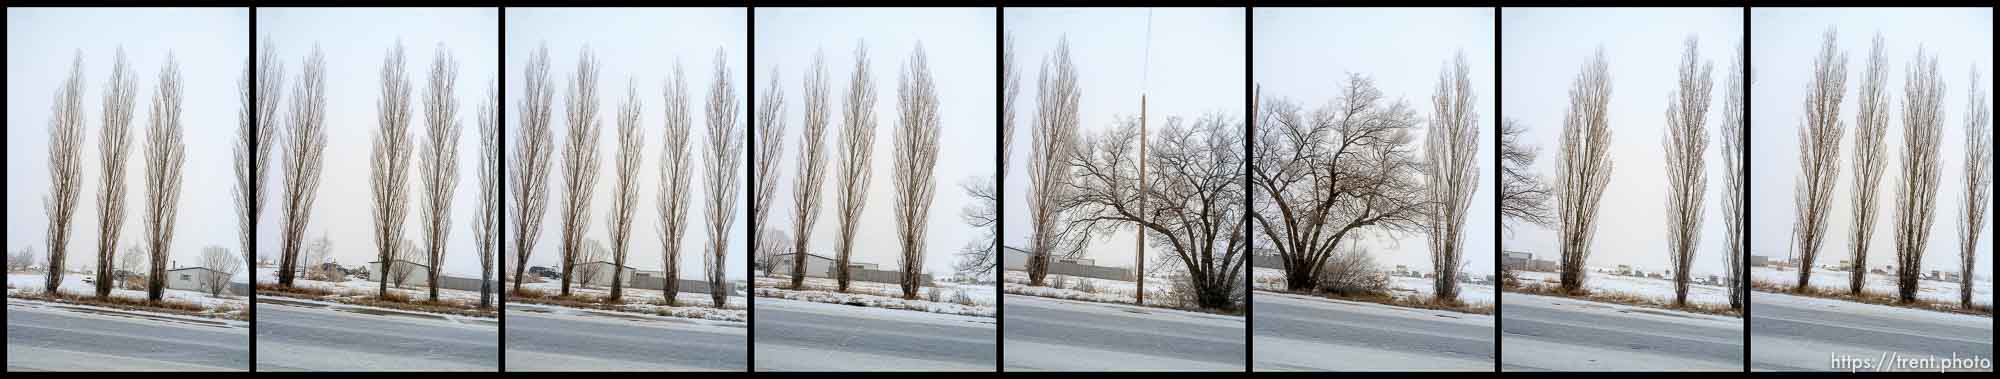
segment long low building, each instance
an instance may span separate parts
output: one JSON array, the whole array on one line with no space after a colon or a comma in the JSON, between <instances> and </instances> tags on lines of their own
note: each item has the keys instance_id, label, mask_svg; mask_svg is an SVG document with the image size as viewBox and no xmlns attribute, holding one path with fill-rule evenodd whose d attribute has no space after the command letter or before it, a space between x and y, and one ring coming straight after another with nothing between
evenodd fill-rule
<instances>
[{"instance_id":1,"label":"long low building","mask_svg":"<svg viewBox=\"0 0 2000 379\"><path fill-rule=\"evenodd\" d=\"M1126 281L1132 281L1136 280L1129 268L1102 266L1095 265L1094 260L1082 258L1051 257L1048 269L1048 274ZM1030 253L1024 250L1012 247L1006 247L1003 257L1003 266L1005 270L1020 271L1026 271Z\"/></svg>"}]
</instances>

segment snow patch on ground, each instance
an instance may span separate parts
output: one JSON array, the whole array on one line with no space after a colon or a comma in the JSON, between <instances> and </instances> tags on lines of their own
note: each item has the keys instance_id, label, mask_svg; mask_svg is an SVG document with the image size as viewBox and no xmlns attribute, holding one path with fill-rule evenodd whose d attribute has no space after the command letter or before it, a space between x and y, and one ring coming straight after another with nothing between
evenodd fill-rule
<instances>
[{"instance_id":1,"label":"snow patch on ground","mask_svg":"<svg viewBox=\"0 0 2000 379\"><path fill-rule=\"evenodd\" d=\"M1640 277L1611 275L1602 273L1591 273L1584 282L1587 289L1593 293L1605 291L1645 297L1662 304L1671 304L1674 297L1674 285L1671 280ZM1689 283L1688 302L1696 304L1728 304L1728 290L1724 287ZM1547 272L1515 271L1516 277L1523 282L1546 282L1553 283L1559 280L1559 274Z\"/></svg>"},{"instance_id":2,"label":"snow patch on ground","mask_svg":"<svg viewBox=\"0 0 2000 379\"><path fill-rule=\"evenodd\" d=\"M748 314L745 297L740 290L730 294L725 301L725 307L717 308L712 305L714 301L711 295L706 293L678 292L675 297L677 306L666 306L664 291L656 289L628 287L622 289L622 300L624 304L619 305L620 311L690 319L735 322L747 322ZM609 287L581 287L572 282L571 294L600 300L609 296ZM560 294L560 283L552 281L531 283L522 283L523 288L531 288L550 295ZM557 307L553 305L541 304L538 306ZM739 282L736 288L742 288Z\"/></svg>"},{"instance_id":3,"label":"snow patch on ground","mask_svg":"<svg viewBox=\"0 0 2000 379\"><path fill-rule=\"evenodd\" d=\"M1918 298L1945 304L1959 304L1959 283L1933 280L1918 280ZM1851 272L1845 271L1814 269L1810 279L1810 286L1844 292L1848 288ZM1772 267L1751 267L1751 277L1756 281L1775 283L1787 286L1797 285L1798 279L1798 270L1779 270ZM1898 293L1894 274L1881 274L1869 273L1865 279L1864 291L1891 294ZM1972 303L1989 305L1993 304L1993 280L1974 280Z\"/></svg>"},{"instance_id":4,"label":"snow patch on ground","mask_svg":"<svg viewBox=\"0 0 2000 379\"><path fill-rule=\"evenodd\" d=\"M169 300L182 301L198 305L206 309L211 316L226 318L240 318L245 314L247 307L247 297L227 294L217 297L201 292L176 289L164 289L163 298ZM10 297L16 294L33 294L42 292L45 285L46 275L41 273L8 273L8 293ZM58 291L63 293L89 297L95 294L94 284L84 282L84 277L93 275L80 273L65 274ZM122 289L113 284L112 297L135 299L146 299L148 295L144 289Z\"/></svg>"},{"instance_id":5,"label":"snow patch on ground","mask_svg":"<svg viewBox=\"0 0 2000 379\"><path fill-rule=\"evenodd\" d=\"M967 324L990 328L996 326L996 320L990 316L973 316L941 313L917 312L869 307L862 307L837 304L759 297L756 306L760 309L785 309L794 311L826 314L847 315L872 319L928 323L955 326L963 326Z\"/></svg>"},{"instance_id":6,"label":"snow patch on ground","mask_svg":"<svg viewBox=\"0 0 2000 379\"><path fill-rule=\"evenodd\" d=\"M849 292L843 293L832 291L838 285L833 279L807 277L804 290L791 290L789 277L758 277L755 281L755 292L757 297L889 309L992 318L995 314L994 288L986 285L944 282L939 282L932 286L918 288L918 300L907 300L900 297L902 289L894 284L850 281ZM934 292L940 301L928 301Z\"/></svg>"},{"instance_id":7,"label":"snow patch on ground","mask_svg":"<svg viewBox=\"0 0 2000 379\"><path fill-rule=\"evenodd\" d=\"M1137 291L1137 282L1058 275L1049 275L1044 278L1044 286L1031 286L1027 273L1022 271L1006 271L1004 275L1006 293L1011 294L1060 299L1123 304L1134 304ZM1146 292L1148 299L1146 306L1164 307L1168 306L1170 278L1149 276Z\"/></svg>"},{"instance_id":8,"label":"snow patch on ground","mask_svg":"<svg viewBox=\"0 0 2000 379\"><path fill-rule=\"evenodd\" d=\"M1432 279L1413 277L1390 277L1389 288L1392 296L1399 300L1405 300L1415 297L1432 297L1434 292ZM1489 284L1473 284L1460 282L1459 299L1469 304L1494 304L1495 288ZM1284 274L1282 269L1260 268L1253 268L1255 290L1285 292L1284 284Z\"/></svg>"},{"instance_id":9,"label":"snow patch on ground","mask_svg":"<svg viewBox=\"0 0 2000 379\"><path fill-rule=\"evenodd\" d=\"M747 324L747 319L724 317L698 317L679 315L660 315L656 313L630 314L623 312L617 313L615 317L604 317L604 311L540 304L511 303L507 305L509 313L527 312L537 316L554 317L559 316L599 322L646 322L649 326L657 322L684 323L714 328L704 330L712 332L732 333L741 334L743 329ZM726 313L716 312L725 316Z\"/></svg>"}]
</instances>

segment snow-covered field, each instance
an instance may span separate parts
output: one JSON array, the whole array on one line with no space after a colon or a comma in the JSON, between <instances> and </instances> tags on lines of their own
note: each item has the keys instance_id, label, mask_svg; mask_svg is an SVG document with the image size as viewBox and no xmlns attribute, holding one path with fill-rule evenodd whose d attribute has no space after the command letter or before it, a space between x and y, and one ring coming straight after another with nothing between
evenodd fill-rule
<instances>
[{"instance_id":1,"label":"snow-covered field","mask_svg":"<svg viewBox=\"0 0 2000 379\"><path fill-rule=\"evenodd\" d=\"M681 292L676 295L677 306L670 307L664 305L664 290L628 287L623 289L623 303L618 307L624 311L683 318L737 322L747 322L748 319L744 294L740 290L742 283L734 283L739 290L729 294L724 308L716 308L712 306L713 300L711 294L703 293ZM572 284L571 294L601 299L608 296L610 291L608 287L583 287ZM552 296L560 292L560 282L552 281L521 284L525 288L531 288Z\"/></svg>"},{"instance_id":2,"label":"snow-covered field","mask_svg":"<svg viewBox=\"0 0 2000 379\"><path fill-rule=\"evenodd\" d=\"M755 292L757 297L782 299L821 303L856 305L873 308L896 309L945 314L985 317L995 317L995 290L992 286L949 282L936 282L935 286L919 288L917 301L901 299L901 289L897 284L855 281L850 281L849 293L841 293L831 290L837 287L837 282L829 278L808 277L805 281L806 290L790 290L790 278L784 277L759 277L755 278ZM934 295L940 301L929 301Z\"/></svg>"},{"instance_id":3,"label":"snow-covered field","mask_svg":"<svg viewBox=\"0 0 2000 379\"><path fill-rule=\"evenodd\" d=\"M1137 291L1137 282L1057 275L1050 275L1044 278L1044 286L1030 286L1028 274L1022 271L1005 271L1004 276L1006 293L1060 299L1125 304L1134 304ZM1148 276L1147 306L1172 306L1168 302L1171 296L1169 291L1170 279L1164 277Z\"/></svg>"},{"instance_id":4,"label":"snow-covered field","mask_svg":"<svg viewBox=\"0 0 2000 379\"><path fill-rule=\"evenodd\" d=\"M221 297L214 297L202 292L174 289L166 289L163 294L165 299L193 303L208 309L208 316L224 318L242 318L246 313L247 297L224 293ZM39 273L8 273L9 295L37 293L42 291L47 275ZM67 273L59 289L62 293L93 297L95 289L92 284L83 282L84 277L92 275L80 273ZM144 299L148 296L144 289L121 289L114 285L111 295L119 298Z\"/></svg>"},{"instance_id":5,"label":"snow-covered field","mask_svg":"<svg viewBox=\"0 0 2000 379\"><path fill-rule=\"evenodd\" d=\"M1959 283L1929 280L1919 280L1918 299L1948 304L1957 304L1959 300ZM1850 273L1846 271L1815 269L1810 278L1812 287L1830 289L1843 292L1849 287ZM1775 283L1788 286L1795 285L1798 281L1796 270L1779 270L1768 267L1752 267L1751 274L1754 281ZM1886 294L1895 294L1897 290L1894 274L1874 274L1867 275L1864 291ZM1993 303L1993 282L1989 280L1975 280L1973 290L1973 303L1989 305Z\"/></svg>"},{"instance_id":6,"label":"snow-covered field","mask_svg":"<svg viewBox=\"0 0 2000 379\"><path fill-rule=\"evenodd\" d=\"M1650 299L1662 304L1670 304L1674 296L1674 288L1672 280L1627 276L1621 276L1592 272L1584 282L1587 289L1593 292L1609 292L1637 296ZM1696 304L1728 304L1728 290L1724 287L1689 283L1688 302ZM1517 278L1524 282L1546 282L1553 283L1559 280L1559 274L1548 272L1515 271Z\"/></svg>"},{"instance_id":7,"label":"snow-covered field","mask_svg":"<svg viewBox=\"0 0 2000 379\"><path fill-rule=\"evenodd\" d=\"M1432 279L1412 277L1390 277L1389 283L1391 295L1400 300L1421 296L1426 297L1433 296ZM1493 285L1471 284L1461 282L1459 295L1461 300L1469 304L1494 304L1494 289ZM1283 292L1284 273L1282 269L1262 268L1253 268L1256 278L1253 282L1258 290Z\"/></svg>"}]
</instances>

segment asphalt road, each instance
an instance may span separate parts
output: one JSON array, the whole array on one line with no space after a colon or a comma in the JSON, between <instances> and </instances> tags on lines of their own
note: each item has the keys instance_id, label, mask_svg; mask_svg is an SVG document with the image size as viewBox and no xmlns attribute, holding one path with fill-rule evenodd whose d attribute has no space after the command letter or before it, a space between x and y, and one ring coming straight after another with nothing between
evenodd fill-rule
<instances>
[{"instance_id":1,"label":"asphalt road","mask_svg":"<svg viewBox=\"0 0 2000 379\"><path fill-rule=\"evenodd\" d=\"M1493 371L1495 363L1493 316L1488 316L1332 300L1258 291L1253 297L1253 370L1262 371Z\"/></svg>"},{"instance_id":2,"label":"asphalt road","mask_svg":"<svg viewBox=\"0 0 2000 379\"><path fill-rule=\"evenodd\" d=\"M1964 358L1974 356L1985 358L1989 365L1976 371L1991 371L1993 322L1991 318L1778 294L1754 292L1751 298L1751 353L1753 370L1797 371L1802 370L1846 370L1872 371L1876 368L1912 369L1906 366L1893 368L1872 364L1867 368L1852 366L1836 368L1832 365L1836 356L1879 362L1890 356L1915 357Z\"/></svg>"},{"instance_id":3,"label":"asphalt road","mask_svg":"<svg viewBox=\"0 0 2000 379\"><path fill-rule=\"evenodd\" d=\"M938 314L903 310L892 310L776 299L756 299L754 314L754 371L993 371L995 367L995 326L992 318Z\"/></svg>"},{"instance_id":4,"label":"asphalt road","mask_svg":"<svg viewBox=\"0 0 2000 379\"><path fill-rule=\"evenodd\" d=\"M438 316L369 314L350 307L313 308L274 304L259 298L255 314L257 371L497 371L499 367L499 337L497 327L491 320L465 319Z\"/></svg>"},{"instance_id":5,"label":"asphalt road","mask_svg":"<svg viewBox=\"0 0 2000 379\"><path fill-rule=\"evenodd\" d=\"M506 314L506 365L508 371L744 371L747 366L747 335L741 323L719 324L612 315L575 315L528 311L523 307L511 307Z\"/></svg>"},{"instance_id":6,"label":"asphalt road","mask_svg":"<svg viewBox=\"0 0 2000 379\"><path fill-rule=\"evenodd\" d=\"M239 371L249 368L248 331L241 325L229 325L201 320L181 321L175 318L149 317L131 313L84 311L57 305L28 303L10 300L6 312L7 358L6 371Z\"/></svg>"},{"instance_id":7,"label":"asphalt road","mask_svg":"<svg viewBox=\"0 0 2000 379\"><path fill-rule=\"evenodd\" d=\"M1003 301L1005 369L1011 371L1243 371L1246 363L1246 337L1243 318L1145 307L1051 299L1007 294Z\"/></svg>"},{"instance_id":8,"label":"asphalt road","mask_svg":"<svg viewBox=\"0 0 2000 379\"><path fill-rule=\"evenodd\" d=\"M1743 367L1744 336L1741 319L1652 309L1543 296L1503 293L1501 301L1501 362L1503 371L1701 371L1741 371Z\"/></svg>"}]
</instances>

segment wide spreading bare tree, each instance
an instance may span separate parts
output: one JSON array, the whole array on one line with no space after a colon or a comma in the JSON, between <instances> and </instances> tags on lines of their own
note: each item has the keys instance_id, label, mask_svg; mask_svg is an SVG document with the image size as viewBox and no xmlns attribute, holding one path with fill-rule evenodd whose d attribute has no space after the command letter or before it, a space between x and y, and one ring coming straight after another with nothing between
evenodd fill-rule
<instances>
[{"instance_id":1,"label":"wide spreading bare tree","mask_svg":"<svg viewBox=\"0 0 2000 379\"><path fill-rule=\"evenodd\" d=\"M1558 209L1561 270L1559 277L1559 291L1571 294L1581 293L1587 273L1585 267L1597 226L1598 205L1609 182L1614 165L1609 156L1612 134L1610 123L1611 78L1603 48L1599 47L1590 62L1586 63L1571 85L1560 145L1561 159L1558 163Z\"/></svg>"},{"instance_id":2,"label":"wide spreading bare tree","mask_svg":"<svg viewBox=\"0 0 2000 379\"><path fill-rule=\"evenodd\" d=\"M1904 152L1900 165L1901 180L1897 192L1895 237L1898 300L1905 303L1916 301L1923 256L1927 249L1935 214L1940 174L1939 149L1942 140L1943 96L1946 86L1939 71L1935 51L1928 55L1920 45L1913 60L1906 72L1903 106Z\"/></svg>"},{"instance_id":3,"label":"wide spreading bare tree","mask_svg":"<svg viewBox=\"0 0 2000 379\"><path fill-rule=\"evenodd\" d=\"M1975 64L1968 85L1968 104L1964 127L1966 135L1965 170L1965 191L1961 196L1960 241L1960 289L1972 288L1977 254L1977 247L1980 233L1984 231L1984 223L1992 191L1992 151L1990 103L1986 94L1980 87L1978 71ZM1972 291L1960 290L1961 307L1972 308Z\"/></svg>"},{"instance_id":4,"label":"wide spreading bare tree","mask_svg":"<svg viewBox=\"0 0 2000 379\"><path fill-rule=\"evenodd\" d=\"M850 280L849 267L855 234L860 222L860 216L866 204L868 189L871 179L871 165L876 122L875 110L876 95L871 78L867 48L864 42L858 42L854 55L855 61L843 108L844 123L840 137L842 153L838 186L840 196L838 200L839 216L839 239L835 261L837 291L846 293Z\"/></svg>"},{"instance_id":5,"label":"wide spreading bare tree","mask_svg":"<svg viewBox=\"0 0 2000 379\"><path fill-rule=\"evenodd\" d=\"M1888 97L1884 95L1888 69L1883 37L1878 33L1873 40L1860 85L1852 161L1854 173L1851 202L1852 216L1848 246L1850 254L1849 281L1849 294L1856 296L1862 295L1868 270L1867 255L1876 223L1878 185L1887 162L1886 138L1890 112Z\"/></svg>"},{"instance_id":6,"label":"wide spreading bare tree","mask_svg":"<svg viewBox=\"0 0 2000 379\"><path fill-rule=\"evenodd\" d=\"M1462 261L1465 219L1477 188L1479 174L1477 161L1479 125L1474 103L1475 96L1463 52L1458 52L1448 68L1441 72L1433 98L1433 115L1426 135L1424 171L1427 183L1428 217L1425 221L1434 273L1434 296L1439 302L1456 303L1459 290L1457 281Z\"/></svg>"},{"instance_id":7,"label":"wide spreading bare tree","mask_svg":"<svg viewBox=\"0 0 2000 379\"><path fill-rule=\"evenodd\" d=\"M790 283L793 289L802 288L806 272L808 246L822 203L822 189L825 177L824 140L826 127L829 123L829 89L823 51L816 51L812 65L808 70L803 84L804 100L804 129L800 141L800 152L793 199L795 205Z\"/></svg>"},{"instance_id":8,"label":"wide spreading bare tree","mask_svg":"<svg viewBox=\"0 0 2000 379\"><path fill-rule=\"evenodd\" d=\"M1003 119L1001 125L999 168L993 179L977 178L962 183L961 187L975 202L962 208L960 217L970 227L982 230L982 235L961 248L954 269L958 274L976 277L984 277L999 269L1001 253L999 233L999 188L1007 171L1015 122L1015 98L1019 90L1019 76L1014 66L1014 56L1013 37L1011 33L1006 36L1003 46L1002 76L1005 86L1002 108Z\"/></svg>"},{"instance_id":9,"label":"wide spreading bare tree","mask_svg":"<svg viewBox=\"0 0 2000 379\"><path fill-rule=\"evenodd\" d=\"M1846 126L1838 119L1841 100L1845 93L1847 54L1837 48L1837 30L1829 28L1823 35L1820 51L1814 61L1813 77L1804 106L1806 114L1798 132L1801 174L1798 178L1795 193L1795 219L1793 240L1799 275L1794 291L1802 291L1806 289L1819 250L1826 236L1833 190L1839 174L1838 156L1840 140Z\"/></svg>"},{"instance_id":10,"label":"wide spreading bare tree","mask_svg":"<svg viewBox=\"0 0 2000 379\"><path fill-rule=\"evenodd\" d=\"M119 285L121 289L130 289L134 286L133 282L139 278L141 272L150 267L144 250L136 246L127 246L117 261L117 268L128 273L126 277L119 277ZM32 256L22 256L24 264L31 263ZM29 254L24 249L21 254Z\"/></svg>"},{"instance_id":11,"label":"wide spreading bare tree","mask_svg":"<svg viewBox=\"0 0 2000 379\"><path fill-rule=\"evenodd\" d=\"M677 302L680 273L680 253L682 249L682 238L688 225L687 221L690 172L689 137L692 122L688 106L688 89L681 64L677 61L674 66L672 76L665 84L664 95L665 120L664 141L660 167L660 179L663 188L658 192L658 199L661 230L659 234L663 250L663 297L668 306L674 306Z\"/></svg>"},{"instance_id":12,"label":"wide spreading bare tree","mask_svg":"<svg viewBox=\"0 0 2000 379\"><path fill-rule=\"evenodd\" d=\"M1533 167L1540 153L1540 148L1522 139L1528 130L1526 126L1511 118L1502 119L1499 133L1500 153L1499 213L1507 222L1502 223L1503 228L1511 231L1515 223L1525 223L1547 227L1556 223L1550 202L1555 192Z\"/></svg>"},{"instance_id":13,"label":"wide spreading bare tree","mask_svg":"<svg viewBox=\"0 0 2000 379\"><path fill-rule=\"evenodd\" d=\"M900 245L899 263L901 272L899 280L904 299L911 300L917 299L922 269L926 259L928 222L931 206L935 198L935 169L938 152L938 140L941 133L939 103L923 46L919 41L899 76L898 97L899 116L894 136L894 163L896 199L894 208Z\"/></svg>"},{"instance_id":14,"label":"wide spreading bare tree","mask_svg":"<svg viewBox=\"0 0 2000 379\"><path fill-rule=\"evenodd\" d=\"M1241 305L1244 267L1249 242L1244 208L1243 124L1224 115L1210 114L1191 122L1172 116L1151 140L1147 156L1137 154L1138 122L1134 117L1121 120L1118 126L1083 140L1065 161L1077 181L1070 184L1074 192L1062 201L1070 202L1069 210L1078 216L1072 221L1099 235L1133 226L1148 231L1149 244L1169 253L1193 293L1196 306L1206 309L1231 310ZM1142 158L1165 174L1148 181L1143 188L1136 188L1138 161ZM1146 202L1145 214L1138 211L1140 201Z\"/></svg>"},{"instance_id":15,"label":"wide spreading bare tree","mask_svg":"<svg viewBox=\"0 0 2000 379\"><path fill-rule=\"evenodd\" d=\"M148 289L148 302L156 303L163 299L166 282L166 271L176 224L185 159L185 146L181 119L183 95L180 70L174 54L169 50L165 63L160 71L150 116L146 158L148 164L146 180L148 201L146 218L147 234L146 248L151 258L151 271Z\"/></svg>"},{"instance_id":16,"label":"wide spreading bare tree","mask_svg":"<svg viewBox=\"0 0 2000 379\"><path fill-rule=\"evenodd\" d=\"M636 78L628 79L628 89L625 100L619 108L617 116L619 149L614 166L616 182L613 188L612 208L607 216L608 234L611 239L614 277L624 277L623 269L630 246L631 225L639 207L638 171L643 153L644 132L641 128L643 105L638 96ZM614 281L607 302L616 303L622 299L623 289L622 281Z\"/></svg>"},{"instance_id":17,"label":"wide spreading bare tree","mask_svg":"<svg viewBox=\"0 0 2000 379\"><path fill-rule=\"evenodd\" d=\"M604 247L602 241L593 239L584 243L577 254L578 264L573 268L572 273L578 281L579 286L587 288L605 274L604 267L593 263L603 262L608 254L610 249ZM612 282L618 282L615 276Z\"/></svg>"},{"instance_id":18,"label":"wide spreading bare tree","mask_svg":"<svg viewBox=\"0 0 2000 379\"><path fill-rule=\"evenodd\" d=\"M424 187L420 200L423 213L423 233L430 301L438 301L440 278L451 228L451 206L459 179L458 170L458 142L462 133L462 124L458 119L459 102L455 95L457 72L457 63L447 48L440 42L435 53L424 98L426 138L422 147L420 174Z\"/></svg>"},{"instance_id":19,"label":"wide spreading bare tree","mask_svg":"<svg viewBox=\"0 0 2000 379\"><path fill-rule=\"evenodd\" d=\"M759 145L751 151L755 156L752 160L756 166L754 178L750 223L756 228L752 232L756 234L753 256L761 258L774 253L763 250L768 247L782 249L787 247L765 243L760 239L773 234L778 228L767 224L772 203L777 197L777 185L779 180L778 163L783 155L783 135L787 125L783 117L785 96L779 80L779 69L774 66L771 73L771 81L758 105L758 114L755 118Z\"/></svg>"},{"instance_id":20,"label":"wide spreading bare tree","mask_svg":"<svg viewBox=\"0 0 2000 379\"><path fill-rule=\"evenodd\" d=\"M260 54L256 65L255 92L254 100L248 83L243 85L244 114L235 149L238 184L234 194L237 201L240 227L239 240L246 264L254 271L257 251L254 237L256 226L265 202L265 186L271 150L276 138L279 121L277 115L283 94L284 66L277 54L277 46L268 35L259 46Z\"/></svg>"},{"instance_id":21,"label":"wide spreading bare tree","mask_svg":"<svg viewBox=\"0 0 2000 379\"><path fill-rule=\"evenodd\" d=\"M45 291L50 295L57 295L65 272L65 261L74 213L81 186L81 152L85 117L82 103L84 95L83 60L81 50L74 55L69 73L55 94L49 132L49 169L51 184L50 194L44 197L45 211L49 218L46 243L48 247L45 283Z\"/></svg>"},{"instance_id":22,"label":"wide spreading bare tree","mask_svg":"<svg viewBox=\"0 0 2000 379\"><path fill-rule=\"evenodd\" d=\"M418 244L410 239L403 239L400 243L395 244L390 258L382 260L385 274L382 279L398 288L404 288L408 280L413 277L417 270L415 262L421 258L422 253ZM388 297L388 293L385 287L381 296Z\"/></svg>"},{"instance_id":23,"label":"wide spreading bare tree","mask_svg":"<svg viewBox=\"0 0 2000 379\"><path fill-rule=\"evenodd\" d=\"M95 294L99 299L109 299L115 271L114 260L124 223L127 181L125 163L129 154L131 139L130 123L135 116L136 74L129 67L124 51L120 46L115 55L111 74L107 82L102 104L103 120L99 143L100 161L103 170L98 198L99 231L96 272ZM249 224L245 221L242 234L247 242ZM238 151L239 161L247 151ZM241 145L240 150L249 148ZM247 125L247 117L243 122Z\"/></svg>"},{"instance_id":24,"label":"wide spreading bare tree","mask_svg":"<svg viewBox=\"0 0 2000 379\"><path fill-rule=\"evenodd\" d=\"M201 277L201 284L204 290L211 296L219 296L228 290L230 279L241 270L243 263L240 256L233 254L226 248L220 246L210 245L204 248L202 258L202 267L213 271L208 275Z\"/></svg>"},{"instance_id":25,"label":"wide spreading bare tree","mask_svg":"<svg viewBox=\"0 0 2000 379\"><path fill-rule=\"evenodd\" d=\"M1747 274L1747 174L1745 147L1748 141L1744 101L1746 82L1743 68L1744 58L1743 46L1738 44L1731 62L1726 87L1721 138L1725 168L1723 196L1724 223L1726 227L1725 262L1731 309L1742 310L1748 295Z\"/></svg>"},{"instance_id":26,"label":"wide spreading bare tree","mask_svg":"<svg viewBox=\"0 0 2000 379\"><path fill-rule=\"evenodd\" d=\"M1257 160L1249 174L1259 209L1250 216L1284 267L1286 288L1297 292L1317 288L1328 262L1348 235L1369 227L1386 232L1427 232L1428 197L1422 176L1427 168L1424 158L1417 155L1413 131L1421 121L1413 108L1401 101L1389 102L1370 78L1350 73L1334 100L1308 114L1297 103L1283 99L1258 101Z\"/></svg>"},{"instance_id":27,"label":"wide spreading bare tree","mask_svg":"<svg viewBox=\"0 0 2000 379\"><path fill-rule=\"evenodd\" d=\"M280 240L281 248L278 278L280 286L291 287L295 278L298 261L320 182L327 139L324 128L326 102L325 93L325 55L316 43L306 59L291 98L290 117L283 132L281 155L281 165L283 173Z\"/></svg>"},{"instance_id":28,"label":"wide spreading bare tree","mask_svg":"<svg viewBox=\"0 0 2000 379\"><path fill-rule=\"evenodd\" d=\"M561 246L562 262L561 296L570 296L571 272L578 261L589 226L589 209L592 202L600 164L598 140L601 130L598 118L597 79L597 59L587 46L579 51L578 65L567 86L566 101L566 113L568 125L564 147L563 179L562 240Z\"/></svg>"},{"instance_id":29,"label":"wide spreading bare tree","mask_svg":"<svg viewBox=\"0 0 2000 379\"><path fill-rule=\"evenodd\" d=\"M708 191L705 212L708 223L707 253L704 257L704 266L714 307L725 306L728 293L725 289L726 279L724 274L729 242L735 214L736 198L739 193L739 169L746 137L738 128L738 113L741 109L733 84L733 77L725 52L718 48L714 60L714 78L710 87L707 113L708 131L705 143L704 178Z\"/></svg>"},{"instance_id":30,"label":"wide spreading bare tree","mask_svg":"<svg viewBox=\"0 0 2000 379\"><path fill-rule=\"evenodd\" d=\"M1668 126L1663 137L1666 154L1666 175L1669 183L1666 207L1670 261L1673 268L1674 306L1685 306L1696 249L1700 243L1707 187L1706 159L1708 143L1706 118L1711 101L1712 85L1712 64L1700 60L1697 37L1690 36L1685 40L1682 58L1678 68L1678 88L1670 95L1666 114Z\"/></svg>"},{"instance_id":31,"label":"wide spreading bare tree","mask_svg":"<svg viewBox=\"0 0 2000 379\"><path fill-rule=\"evenodd\" d=\"M1071 58L1068 40L1063 37L1050 58L1045 58L1040 69L1037 90L1037 105L1032 126L1030 158L1028 162L1029 190L1027 200L1031 231L1028 249L1027 275L1031 286L1043 286L1051 258L1057 251L1072 248L1080 250L1086 241L1085 234L1072 227L1078 223L1070 222L1064 202L1071 198L1074 188L1068 160L1076 149L1080 139L1079 131L1081 90L1077 71Z\"/></svg>"},{"instance_id":32,"label":"wide spreading bare tree","mask_svg":"<svg viewBox=\"0 0 2000 379\"><path fill-rule=\"evenodd\" d=\"M550 57L544 42L531 56L524 70L524 95L520 102L518 144L509 160L515 164L509 168L509 185L512 197L515 260L511 262L513 266L513 291L519 291L528 260L541 234L541 228L548 202L548 180L554 147L551 121L554 90L549 79Z\"/></svg>"},{"instance_id":33,"label":"wide spreading bare tree","mask_svg":"<svg viewBox=\"0 0 2000 379\"><path fill-rule=\"evenodd\" d=\"M412 140L410 128L410 84L405 68L405 57L403 45L398 41L385 58L379 75L381 91L377 101L378 128L372 132L370 189L373 201L374 233L379 262L388 262L397 258L400 241L404 240L403 225L407 218L409 197L408 182ZM386 296L389 281L386 276L378 279L378 296Z\"/></svg>"},{"instance_id":34,"label":"wide spreading bare tree","mask_svg":"<svg viewBox=\"0 0 2000 379\"><path fill-rule=\"evenodd\" d=\"M490 79L486 96L478 106L479 135L481 148L481 163L479 167L479 205L475 212L476 228L475 241L480 253L481 277L481 291L479 307L483 309L492 305L493 279L495 267L495 260L499 250L501 223L497 208L501 206L499 189L500 163L500 114L497 108L497 85Z\"/></svg>"},{"instance_id":35,"label":"wide spreading bare tree","mask_svg":"<svg viewBox=\"0 0 2000 379\"><path fill-rule=\"evenodd\" d=\"M773 268L777 265L782 254L791 247L792 241L786 232L776 229L766 229L759 237L757 242L758 246L754 262L757 267L763 270L765 277L771 277L776 274Z\"/></svg>"}]
</instances>

